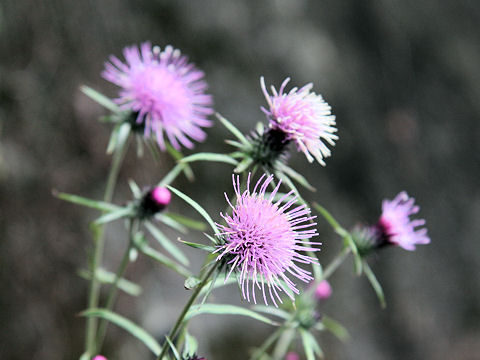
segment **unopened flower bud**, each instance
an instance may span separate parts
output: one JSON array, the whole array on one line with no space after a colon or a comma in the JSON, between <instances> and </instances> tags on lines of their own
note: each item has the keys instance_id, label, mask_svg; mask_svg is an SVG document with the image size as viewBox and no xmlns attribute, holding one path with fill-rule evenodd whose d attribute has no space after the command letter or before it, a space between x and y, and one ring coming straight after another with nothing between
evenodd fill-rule
<instances>
[{"instance_id":1,"label":"unopened flower bud","mask_svg":"<svg viewBox=\"0 0 480 360\"><path fill-rule=\"evenodd\" d=\"M300 358L298 354L294 352L288 352L286 355L285 360L300 360Z\"/></svg>"},{"instance_id":2,"label":"unopened flower bud","mask_svg":"<svg viewBox=\"0 0 480 360\"><path fill-rule=\"evenodd\" d=\"M327 280L323 280L318 285L315 290L314 294L316 299L320 300L324 300L328 299L331 295L332 293L332 289L328 281Z\"/></svg>"},{"instance_id":3,"label":"unopened flower bud","mask_svg":"<svg viewBox=\"0 0 480 360\"><path fill-rule=\"evenodd\" d=\"M171 192L167 188L163 187L154 187L145 194L141 200L139 208L139 216L143 218L151 216L163 210L167 207L171 200Z\"/></svg>"}]
</instances>

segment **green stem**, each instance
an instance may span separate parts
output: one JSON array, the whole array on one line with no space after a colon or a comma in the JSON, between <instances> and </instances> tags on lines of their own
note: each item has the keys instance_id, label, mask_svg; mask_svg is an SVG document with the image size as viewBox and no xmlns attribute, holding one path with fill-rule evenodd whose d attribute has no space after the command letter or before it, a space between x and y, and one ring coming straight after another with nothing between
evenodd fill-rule
<instances>
[{"instance_id":1,"label":"green stem","mask_svg":"<svg viewBox=\"0 0 480 360\"><path fill-rule=\"evenodd\" d=\"M344 247L341 251L324 270L320 279L320 281L328 279L339 267L345 260L351 252L351 248L349 247Z\"/></svg>"},{"instance_id":2,"label":"green stem","mask_svg":"<svg viewBox=\"0 0 480 360\"><path fill-rule=\"evenodd\" d=\"M97 270L101 265L104 249L105 241L104 230L104 226L100 225L96 229L94 236L95 247L91 267L91 271L92 275L90 285L88 301L88 308L94 308L98 307L98 304L100 292L100 282L96 275ZM128 148L128 139L120 149L116 150L113 157L104 195L103 201L107 202L111 202L122 163ZM97 325L97 320L94 316L87 319L86 332L86 344L85 344L87 356L93 356L95 349L95 341Z\"/></svg>"},{"instance_id":3,"label":"green stem","mask_svg":"<svg viewBox=\"0 0 480 360\"><path fill-rule=\"evenodd\" d=\"M291 343L295 336L295 329L289 328L287 328L282 334L280 338L278 340L275 347L273 354L273 359L276 360L282 360L285 356Z\"/></svg>"},{"instance_id":4,"label":"green stem","mask_svg":"<svg viewBox=\"0 0 480 360\"><path fill-rule=\"evenodd\" d=\"M118 284L120 280L123 276L129 262L129 257L130 251L133 245L133 238L138 229L138 221L131 219L128 226L129 230L129 239L127 247L116 273L114 281L111 286L108 293L107 298L106 304L104 308L108 310L112 310L118 291ZM96 352L100 352L104 341L108 325L108 320L102 319L99 324L96 339Z\"/></svg>"},{"instance_id":5,"label":"green stem","mask_svg":"<svg viewBox=\"0 0 480 360\"><path fill-rule=\"evenodd\" d=\"M280 327L265 340L261 347L256 350L253 354L250 360L258 360L281 334L283 333L286 327L284 326Z\"/></svg>"},{"instance_id":6,"label":"green stem","mask_svg":"<svg viewBox=\"0 0 480 360\"><path fill-rule=\"evenodd\" d=\"M205 275L201 282L197 287L185 306L177 321L167 337L173 341L179 330L182 325L184 319L190 308L193 304L204 286L208 283L209 279L215 270L217 265L213 265ZM165 340L157 360L162 360L164 355L165 355L169 346L168 342Z\"/></svg>"}]
</instances>

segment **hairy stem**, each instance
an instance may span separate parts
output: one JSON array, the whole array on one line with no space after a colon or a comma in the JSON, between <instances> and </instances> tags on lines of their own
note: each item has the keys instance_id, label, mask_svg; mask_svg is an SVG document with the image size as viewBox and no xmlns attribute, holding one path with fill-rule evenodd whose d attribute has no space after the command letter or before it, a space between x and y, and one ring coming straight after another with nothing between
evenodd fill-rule
<instances>
[{"instance_id":1,"label":"hairy stem","mask_svg":"<svg viewBox=\"0 0 480 360\"><path fill-rule=\"evenodd\" d=\"M91 263L91 273L92 275L90 285L88 301L88 308L94 308L98 307L98 304L100 292L100 283L96 276L97 270L101 265L104 250L105 238L104 226L100 225L95 229L94 236L94 242L95 246L93 256ZM128 148L128 140L126 140L122 147L116 150L113 157L103 199L106 202L111 202L122 163ZM95 341L97 326L97 319L93 317L89 317L87 320L86 331L86 342L85 346L87 355L91 356L95 355Z\"/></svg>"},{"instance_id":2,"label":"hairy stem","mask_svg":"<svg viewBox=\"0 0 480 360\"><path fill-rule=\"evenodd\" d=\"M108 310L112 309L115 302L118 291L118 284L124 273L126 269L129 262L129 256L133 243L133 239L138 229L139 225L135 219L131 219L128 226L129 232L129 238L127 247L116 273L114 281L111 286L108 293L107 298L106 304L104 308ZM100 352L104 341L108 325L108 321L104 319L100 321L96 338L96 351Z\"/></svg>"},{"instance_id":3,"label":"hairy stem","mask_svg":"<svg viewBox=\"0 0 480 360\"><path fill-rule=\"evenodd\" d=\"M208 282L211 276L216 269L216 265L212 265L208 272L204 276L201 282L196 288L181 313L174 326L170 332L168 338L173 341L179 330L182 325L184 319L190 308L193 304L203 288ZM165 340L157 360L162 360L164 355L165 355L169 346L168 342Z\"/></svg>"}]
</instances>

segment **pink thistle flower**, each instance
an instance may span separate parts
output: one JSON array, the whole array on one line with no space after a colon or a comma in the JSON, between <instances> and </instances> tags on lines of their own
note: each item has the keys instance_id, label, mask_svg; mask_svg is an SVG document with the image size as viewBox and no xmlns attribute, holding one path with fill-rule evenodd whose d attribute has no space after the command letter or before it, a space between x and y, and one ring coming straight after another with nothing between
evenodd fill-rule
<instances>
[{"instance_id":1,"label":"pink thistle flower","mask_svg":"<svg viewBox=\"0 0 480 360\"><path fill-rule=\"evenodd\" d=\"M91 359L94 360L107 360L107 358L101 355L98 355L93 358Z\"/></svg>"},{"instance_id":2,"label":"pink thistle flower","mask_svg":"<svg viewBox=\"0 0 480 360\"><path fill-rule=\"evenodd\" d=\"M323 280L318 285L315 290L314 294L316 299L320 300L324 300L329 299L332 293L332 289L331 286L327 280Z\"/></svg>"},{"instance_id":3,"label":"pink thistle flower","mask_svg":"<svg viewBox=\"0 0 480 360\"><path fill-rule=\"evenodd\" d=\"M296 265L294 261L306 264L318 264L317 259L300 253L300 251L315 251L320 250L311 246L320 244L307 241L312 237L318 235L315 229L307 229L317 224L309 222L316 217L310 215L310 210L304 205L292 207L296 201L296 196L282 204L282 202L292 196L293 190L283 196L276 202L272 201L280 186L281 180L270 195L266 195L267 187L273 182L273 176L263 176L259 179L252 192L250 192L250 173L247 182L247 189L241 194L239 176L233 176L233 185L236 196L236 203L234 207L225 193L226 200L232 209L232 215L220 214L226 222L226 226L218 225L222 232L220 235L226 242L215 251L220 253L216 260L224 259L230 268L226 281L234 270L238 270L240 274L238 281L241 286L243 298L249 301L251 296L256 304L255 287L261 290L264 302L268 305L266 293L268 293L274 305L277 306L276 299L282 303L279 293L284 291L293 301L294 297L292 292L298 295L299 291L294 282L286 276L289 274L307 283L313 279L311 273Z\"/></svg>"},{"instance_id":4,"label":"pink thistle flower","mask_svg":"<svg viewBox=\"0 0 480 360\"><path fill-rule=\"evenodd\" d=\"M297 148L305 154L309 162L313 162L315 158L321 165L325 165L323 158L329 157L331 152L324 142L334 146L338 136L334 134L337 130L335 127L335 116L331 114L331 107L323 100L322 96L310 91L313 86L312 82L299 89L295 87L291 89L288 93L284 92L286 86L289 82L290 78L284 80L278 92L273 86L271 87L272 95L268 94L263 77L261 77L261 87L269 106L268 110L262 107L262 111L266 114L269 120L271 128L280 130L286 134L287 140L291 140L295 141Z\"/></svg>"},{"instance_id":5,"label":"pink thistle flower","mask_svg":"<svg viewBox=\"0 0 480 360\"><path fill-rule=\"evenodd\" d=\"M207 116L213 113L211 95L204 94L208 85L203 79L204 73L188 62L188 58L180 53L178 49L168 46L162 51L157 47L152 47L148 41L140 45L140 51L136 46L126 47L123 51L126 64L122 62L116 57L112 55L109 62L105 62L105 70L101 73L104 78L122 88L116 101L123 110L129 110L137 114L136 123L145 126L145 137L155 133L160 148L165 151L164 133L173 147L178 150L181 144L189 149L194 146L190 138L197 141L203 141L207 134L200 128L211 126L211 121L207 120Z\"/></svg>"},{"instance_id":6,"label":"pink thistle flower","mask_svg":"<svg viewBox=\"0 0 480 360\"><path fill-rule=\"evenodd\" d=\"M418 213L419 207L414 205L415 199L408 196L406 192L401 192L392 200L384 200L382 204L382 214L377 224L377 229L380 230L382 238L388 243L400 246L406 250L414 251L416 244L426 244L430 243L430 239L427 235L427 228L422 228L416 229L417 227L425 225L425 219L419 219L411 220L409 216Z\"/></svg>"}]
</instances>

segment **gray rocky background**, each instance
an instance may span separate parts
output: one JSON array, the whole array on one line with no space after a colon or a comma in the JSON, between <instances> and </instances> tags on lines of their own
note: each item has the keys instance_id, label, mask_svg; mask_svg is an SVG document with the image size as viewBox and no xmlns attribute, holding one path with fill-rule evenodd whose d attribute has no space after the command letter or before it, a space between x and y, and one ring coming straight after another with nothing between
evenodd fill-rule
<instances>
[{"instance_id":1,"label":"gray rocky background","mask_svg":"<svg viewBox=\"0 0 480 360\"><path fill-rule=\"evenodd\" d=\"M106 112L82 94L78 87L84 83L114 97L117 89L98 76L109 53L120 55L122 47L148 40L163 47L169 43L179 48L204 70L218 110L247 133L263 116L258 107L265 104L258 84L261 75L277 86L289 75L298 87L310 81L332 106L337 118L340 139L325 167L308 164L302 155L294 155L291 161L318 189L305 197L323 204L346 226L376 220L382 199L404 190L416 197L433 243L412 253L390 248L370 260L386 292L388 307L382 311L365 278L353 278L351 265L345 265L332 279L334 294L324 310L350 328L351 339L344 344L327 334L319 338L328 359L479 359L480 347L480 191L479 187L480 139L480 2L472 0L444 1L423 0L225 1L2 0L0 8L0 359L76 360L82 351L84 320L76 315L86 306L87 283L75 275L84 265L92 243L87 224L98 215L93 211L64 203L51 197L52 188L100 199L110 159L105 153L110 127L95 120ZM187 296L181 278L143 258L129 268L127 277L138 281L145 289L138 301L122 295L116 310L138 322L159 338L167 331ZM245 319L202 316L192 322L192 331L201 339L201 352L211 360L245 360L250 347L258 345L271 329ZM199 164L194 167L198 179L193 185L182 179L174 184L203 204L215 219L224 205L222 191L231 191L229 165ZM138 161L132 151L126 159L115 198L120 204L131 197L125 181L132 177L143 186L159 180L173 164L167 157L155 165L149 155ZM152 359L140 343L112 326L105 353L111 359ZM121 225L109 227L106 264L114 268L126 243ZM219 124L209 130L208 141L195 147L199 151L228 151L226 130ZM322 220L319 227L323 245L320 261L325 264L338 251L339 241ZM241 303L235 287L217 292L214 301ZM196 216L178 200L171 206L177 211ZM193 233L186 238L201 241L202 235ZM189 250L191 259L200 255ZM192 266L199 268L200 258Z\"/></svg>"}]
</instances>

